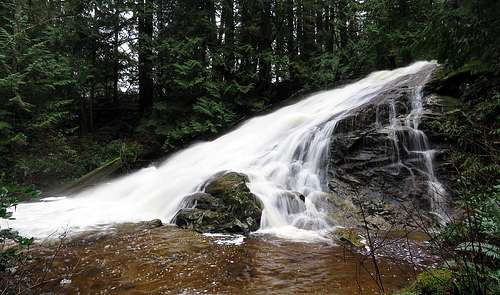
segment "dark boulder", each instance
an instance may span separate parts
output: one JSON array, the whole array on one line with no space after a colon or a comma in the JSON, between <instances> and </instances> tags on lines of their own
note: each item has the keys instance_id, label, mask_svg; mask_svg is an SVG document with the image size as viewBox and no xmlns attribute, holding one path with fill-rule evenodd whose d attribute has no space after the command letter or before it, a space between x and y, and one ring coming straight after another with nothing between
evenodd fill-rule
<instances>
[{"instance_id":1,"label":"dark boulder","mask_svg":"<svg viewBox=\"0 0 500 295\"><path fill-rule=\"evenodd\" d=\"M199 232L220 233L232 233L247 234L258 229L260 225L260 220L262 213L262 205L256 196L252 194L246 184L249 181L246 175L233 172L218 175L208 181L204 188L204 192L196 193L185 198L184 202L185 208L180 210L175 216L174 221L179 227L193 229Z\"/></svg>"}]
</instances>

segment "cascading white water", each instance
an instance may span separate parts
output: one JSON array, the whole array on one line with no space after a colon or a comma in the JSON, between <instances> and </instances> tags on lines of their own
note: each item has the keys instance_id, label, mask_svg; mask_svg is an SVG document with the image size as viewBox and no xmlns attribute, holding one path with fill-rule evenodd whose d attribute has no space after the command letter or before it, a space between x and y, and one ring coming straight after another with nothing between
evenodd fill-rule
<instances>
[{"instance_id":1,"label":"cascading white water","mask_svg":"<svg viewBox=\"0 0 500 295\"><path fill-rule=\"evenodd\" d=\"M114 223L139 221L157 218L169 222L178 210L185 196L197 190L201 184L218 172L229 170L249 175L249 188L265 204L260 231L295 239L311 239L321 237L323 232L328 231L331 227L313 201L315 195L327 191L326 166L331 135L337 122L358 107L369 102L399 78L416 73L434 64L429 62L418 62L409 66L390 71L376 72L357 82L341 88L316 94L266 115L249 120L236 129L212 141L195 144L171 156L158 167L145 168L135 173L72 196L19 204L14 213L16 220L8 221L8 225L28 236L45 237L55 232L67 230L76 231ZM408 119L416 133L421 105L416 102ZM295 203L288 196L292 193L299 193L305 196L305 204Z\"/></svg>"},{"instance_id":2,"label":"cascading white water","mask_svg":"<svg viewBox=\"0 0 500 295\"><path fill-rule=\"evenodd\" d=\"M426 174L428 189L428 194L430 198L431 211L436 214L442 220L446 219L446 191L444 187L435 175L433 166L435 150L431 149L427 137L424 132L419 129L420 121L424 112L423 103L423 89L425 84L429 78L431 73L428 73L420 84L414 87L412 92L409 97L411 105L411 110L408 115L404 118L404 123L402 127L397 118L397 113L394 108L391 108L391 116L394 122L391 122L391 126L395 131L402 130L403 132L399 134L407 138L403 146L409 158L409 162L413 162L418 163L409 170L418 169L420 173Z\"/></svg>"}]
</instances>

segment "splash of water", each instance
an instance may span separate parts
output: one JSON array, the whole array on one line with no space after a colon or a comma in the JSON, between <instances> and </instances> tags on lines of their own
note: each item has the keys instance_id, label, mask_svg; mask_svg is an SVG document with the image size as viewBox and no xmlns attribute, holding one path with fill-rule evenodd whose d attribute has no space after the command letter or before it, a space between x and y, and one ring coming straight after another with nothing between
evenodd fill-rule
<instances>
[{"instance_id":1,"label":"splash of water","mask_svg":"<svg viewBox=\"0 0 500 295\"><path fill-rule=\"evenodd\" d=\"M403 77L434 67L434 63L418 62L410 66L390 71L376 72L357 82L344 87L316 94L266 115L249 120L233 131L209 142L197 143L171 156L157 167L145 168L135 173L72 196L38 202L19 204L9 225L28 236L44 237L58 231L66 230L77 231L114 223L139 221L158 218L168 223L178 210L185 196L198 190L200 185L216 173L228 170L244 173L249 176L249 188L264 203L264 208L260 231L288 238L307 240L318 238L332 227L314 201L316 196L327 191L327 161L331 135L339 121L357 108L368 103L378 95L389 88L399 86L394 82ZM419 135L418 126L422 105L416 99L406 125ZM298 202L292 195L305 195L305 203ZM415 150L420 153L424 149Z\"/></svg>"}]
</instances>

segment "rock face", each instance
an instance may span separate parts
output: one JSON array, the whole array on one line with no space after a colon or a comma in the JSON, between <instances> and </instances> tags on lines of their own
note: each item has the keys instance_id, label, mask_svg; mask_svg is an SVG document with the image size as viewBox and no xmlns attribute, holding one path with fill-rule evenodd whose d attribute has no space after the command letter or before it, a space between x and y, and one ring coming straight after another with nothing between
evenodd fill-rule
<instances>
[{"instance_id":1,"label":"rock face","mask_svg":"<svg viewBox=\"0 0 500 295\"><path fill-rule=\"evenodd\" d=\"M389 226L395 223L407 224L408 210L421 212L423 219L431 220L430 211L435 210L435 194L430 188L430 181L442 182L442 175L434 173L441 165L433 165L429 160L438 158L440 147L433 144L419 128L412 128L413 124L408 124L408 120L413 114L415 89L423 78L417 76L413 79L402 79L398 86L389 89L366 105L362 106L339 121L332 136L329 157L329 187L334 196L350 201L357 207L362 206L367 216L367 222L375 227ZM437 116L425 108L430 101L428 96L424 96L421 100L425 110L419 114L418 125L425 125L425 121ZM427 155L419 150L429 150Z\"/></svg>"},{"instance_id":2,"label":"rock face","mask_svg":"<svg viewBox=\"0 0 500 295\"><path fill-rule=\"evenodd\" d=\"M260 225L260 220L262 213L262 205L256 196L252 194L246 184L249 181L246 175L233 172L217 175L204 186L204 192L191 195L184 200L186 208L179 211L174 218L174 223L180 227L193 229L199 232L210 233L210 232L247 234L258 229Z\"/></svg>"}]
</instances>

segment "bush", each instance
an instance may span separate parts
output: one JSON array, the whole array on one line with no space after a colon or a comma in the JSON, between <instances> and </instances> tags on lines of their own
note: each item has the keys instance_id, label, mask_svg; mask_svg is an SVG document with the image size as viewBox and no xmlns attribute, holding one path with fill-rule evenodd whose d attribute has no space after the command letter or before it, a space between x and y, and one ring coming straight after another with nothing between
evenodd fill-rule
<instances>
[{"instance_id":1,"label":"bush","mask_svg":"<svg viewBox=\"0 0 500 295\"><path fill-rule=\"evenodd\" d=\"M399 295L444 295L453 293L453 287L452 274L449 270L445 269L433 269L425 272L420 273L417 277L416 281L408 288L397 293Z\"/></svg>"},{"instance_id":2,"label":"bush","mask_svg":"<svg viewBox=\"0 0 500 295\"><path fill-rule=\"evenodd\" d=\"M416 280L410 289L418 294L425 294L442 295L449 294L453 288L452 278L452 274L449 270L445 269L435 269L428 271L424 272L418 275Z\"/></svg>"},{"instance_id":3,"label":"bush","mask_svg":"<svg viewBox=\"0 0 500 295\"><path fill-rule=\"evenodd\" d=\"M17 232L9 228L4 229L0 229L0 244L2 245L0 249L0 272L5 271L15 258L17 258L21 249L30 245L33 241L33 239L20 236ZM8 209L16 204L17 201L24 198L37 196L39 192L30 187L20 187L7 182L4 175L0 175L0 218L5 219L12 219L12 214Z\"/></svg>"}]
</instances>

